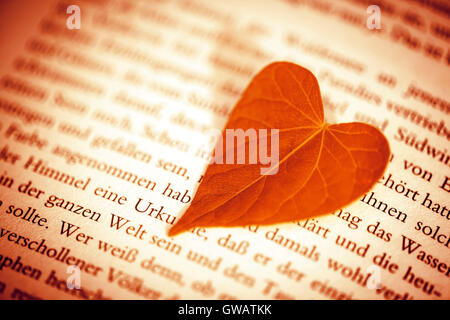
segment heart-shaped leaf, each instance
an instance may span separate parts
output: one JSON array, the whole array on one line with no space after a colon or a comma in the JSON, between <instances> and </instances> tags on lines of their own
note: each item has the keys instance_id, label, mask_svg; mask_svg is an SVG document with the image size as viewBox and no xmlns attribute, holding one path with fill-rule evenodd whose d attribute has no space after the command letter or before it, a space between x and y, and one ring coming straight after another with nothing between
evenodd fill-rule
<instances>
[{"instance_id":1,"label":"heart-shaped leaf","mask_svg":"<svg viewBox=\"0 0 450 320\"><path fill-rule=\"evenodd\" d=\"M189 208L169 232L170 237L195 227L223 227L253 225L265 225L295 221L332 212L351 203L370 190L383 174L387 166L390 153L388 141L378 129L370 125L357 122L338 124L325 124L323 106L318 82L310 71L300 66L286 62L276 62L267 66L256 75L244 92L231 114L225 129L235 129L252 130L267 129L268 137L267 142L278 137L279 160L268 169L262 158L258 157L259 162L255 164L247 163L213 163L209 165L203 179ZM250 151L251 138L247 138L244 147ZM234 157L241 146L233 144ZM271 129L278 129L278 136L271 135ZM225 146L225 152L230 150L229 146ZM268 171L261 175L264 168ZM272 146L269 150L275 152Z\"/></svg>"}]
</instances>

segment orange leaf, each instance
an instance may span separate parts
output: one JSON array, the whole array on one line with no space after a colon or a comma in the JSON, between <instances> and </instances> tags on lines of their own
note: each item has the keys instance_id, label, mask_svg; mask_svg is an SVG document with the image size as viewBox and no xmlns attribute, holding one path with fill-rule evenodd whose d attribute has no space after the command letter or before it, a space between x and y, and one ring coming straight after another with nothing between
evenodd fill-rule
<instances>
[{"instance_id":1,"label":"orange leaf","mask_svg":"<svg viewBox=\"0 0 450 320\"><path fill-rule=\"evenodd\" d=\"M309 70L289 62L276 62L267 66L256 75L244 92L231 114L225 129L270 129L279 129L279 160L275 166L276 174L268 174L262 175L260 169L268 166L263 164L222 164L214 163L209 165L191 205L181 218L169 231L170 237L195 227L223 227L253 225L265 225L296 221L311 217L330 213L351 203L370 190L383 174L388 162L390 151L388 141L378 129L367 124L356 122L330 125L324 121L324 113L319 86L315 77ZM249 148L250 139L245 139L245 146ZM238 146L233 144L235 155Z\"/></svg>"}]
</instances>

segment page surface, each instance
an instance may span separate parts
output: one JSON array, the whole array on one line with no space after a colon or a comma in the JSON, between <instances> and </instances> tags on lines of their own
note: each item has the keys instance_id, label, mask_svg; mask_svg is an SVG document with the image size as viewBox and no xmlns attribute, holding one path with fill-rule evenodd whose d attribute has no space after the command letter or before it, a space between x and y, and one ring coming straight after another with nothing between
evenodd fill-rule
<instances>
[{"instance_id":1,"label":"page surface","mask_svg":"<svg viewBox=\"0 0 450 320\"><path fill-rule=\"evenodd\" d=\"M368 1L225 1L175 0L129 1L19 1L1 6L0 114L0 298L10 299L450 299L450 237L449 226L450 144L450 59L448 11L416 1L377 1L381 15L381 29L368 29ZM373 190L348 207L325 216L287 224L233 228L198 228L170 239L167 232L191 203L212 150L213 129L223 129L228 115L253 75L272 61L291 61L312 70L319 82L328 123L359 121L378 126L389 140L392 156L386 173ZM67 29L68 7L75 4L81 9L81 29ZM81 284L77 290L66 283Z\"/></svg>"}]
</instances>

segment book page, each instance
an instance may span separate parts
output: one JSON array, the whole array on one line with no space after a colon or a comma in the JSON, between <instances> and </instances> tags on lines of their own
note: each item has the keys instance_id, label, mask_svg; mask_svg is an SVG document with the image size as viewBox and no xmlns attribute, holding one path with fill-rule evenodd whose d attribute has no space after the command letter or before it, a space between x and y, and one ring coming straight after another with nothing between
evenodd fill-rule
<instances>
[{"instance_id":1,"label":"book page","mask_svg":"<svg viewBox=\"0 0 450 320\"><path fill-rule=\"evenodd\" d=\"M5 299L440 299L450 299L450 200L450 117L450 59L448 7L417 1L329 1L279 0L255 1L157 0L143 1L119 0L61 1L13 1L1 3L0 122L0 298ZM325 216L278 225L225 228L198 228L171 238L166 234L188 208L209 162L214 145L214 132L223 128L230 112L254 74L273 61L292 61L312 71L320 83L327 123L359 121L377 126L388 138L392 154L386 173L371 191L349 206Z\"/></svg>"}]
</instances>

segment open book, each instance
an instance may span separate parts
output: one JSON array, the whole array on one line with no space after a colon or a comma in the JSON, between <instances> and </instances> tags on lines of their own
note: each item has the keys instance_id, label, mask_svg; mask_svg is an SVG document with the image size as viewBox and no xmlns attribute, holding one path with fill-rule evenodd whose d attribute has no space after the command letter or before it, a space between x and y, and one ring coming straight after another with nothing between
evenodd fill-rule
<instances>
[{"instance_id":1,"label":"open book","mask_svg":"<svg viewBox=\"0 0 450 320\"><path fill-rule=\"evenodd\" d=\"M5 1L0 6L0 88L0 298L5 299L450 299L450 95L449 6L443 1L315 1L271 0L263 1L139 0L93 0L89 1ZM328 123L358 121L378 126L388 138L393 153L386 173L376 186L352 205L325 216L287 224L233 228L197 228L172 238L166 234L191 203L213 150L212 129L222 129L233 106L254 74L272 61L291 61L312 70L319 82Z\"/></svg>"}]
</instances>

